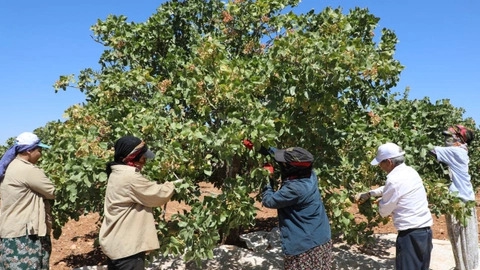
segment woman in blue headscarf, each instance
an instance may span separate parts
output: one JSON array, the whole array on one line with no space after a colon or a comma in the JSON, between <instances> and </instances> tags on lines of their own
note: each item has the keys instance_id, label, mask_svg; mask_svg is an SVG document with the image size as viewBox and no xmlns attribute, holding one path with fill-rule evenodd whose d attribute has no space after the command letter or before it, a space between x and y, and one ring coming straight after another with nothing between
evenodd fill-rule
<instances>
[{"instance_id":1,"label":"woman in blue headscarf","mask_svg":"<svg viewBox=\"0 0 480 270\"><path fill-rule=\"evenodd\" d=\"M54 185L41 169L35 165L38 161L42 154L42 150L50 148L50 146L43 144L37 136L30 132L24 132L17 137L14 145L10 147L0 160L0 251L0 269L49 269L49 259L51 252L51 243L50 236L52 221L49 200L54 199Z\"/></svg>"}]
</instances>

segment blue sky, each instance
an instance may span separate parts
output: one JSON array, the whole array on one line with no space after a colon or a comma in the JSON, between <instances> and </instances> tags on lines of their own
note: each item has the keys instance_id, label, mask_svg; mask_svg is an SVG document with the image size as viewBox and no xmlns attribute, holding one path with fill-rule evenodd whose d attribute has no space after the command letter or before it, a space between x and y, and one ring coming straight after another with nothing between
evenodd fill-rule
<instances>
[{"instance_id":1,"label":"blue sky","mask_svg":"<svg viewBox=\"0 0 480 270\"><path fill-rule=\"evenodd\" d=\"M142 22L155 12L163 1L90 0L76 1L47 0L43 1L5 1L0 6L0 33L2 37L0 44L0 115L2 115L2 124L0 128L0 144L24 131L29 131L45 125L48 121L63 120L63 112L70 106L85 101L84 94L75 89L55 93L52 86L60 75L75 74L87 67L98 69L98 60L104 47L91 39L90 27L99 19L103 20L110 14L127 16L129 21ZM395 32L399 40L395 57L405 66L398 87L393 91L402 92L406 87L410 87L410 99L419 99L428 96L432 102L441 99L449 99L454 106L466 109L465 116L480 121L480 108L477 104L480 96L480 16L475 15L480 8L480 2L476 0L438 1L424 0L420 1L406 0L399 1L387 0L305 0L294 10L300 14L313 9L318 12L327 6L340 7L346 12L356 6L369 9L373 14L380 18L379 28L389 28Z\"/></svg>"}]
</instances>

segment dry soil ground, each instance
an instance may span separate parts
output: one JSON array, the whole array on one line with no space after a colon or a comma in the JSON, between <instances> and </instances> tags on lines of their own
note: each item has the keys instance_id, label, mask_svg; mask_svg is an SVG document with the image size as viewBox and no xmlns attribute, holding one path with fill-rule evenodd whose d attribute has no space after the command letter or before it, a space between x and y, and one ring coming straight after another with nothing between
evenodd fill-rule
<instances>
[{"instance_id":1,"label":"dry soil ground","mask_svg":"<svg viewBox=\"0 0 480 270\"><path fill-rule=\"evenodd\" d=\"M57 240L52 241L53 248L50 262L52 270L64 270L89 265L101 265L105 264L105 258L100 249L94 247L94 242L97 238L99 225L99 215L95 213L82 217L77 221L72 220L67 223L63 229L62 236ZM264 208L258 203L257 223L259 229L268 229L276 225L276 211L271 209ZM444 240L448 239L444 216L438 218L434 217L433 233L434 239ZM182 205L175 202L168 202L166 217L167 217L181 209L187 209L186 205ZM376 229L375 233L397 233L391 221L387 224L383 225ZM212 192L219 192L209 185L201 186L203 192L207 193ZM477 194L477 202L480 202L480 195ZM480 217L479 207L477 205L477 212Z\"/></svg>"}]
</instances>

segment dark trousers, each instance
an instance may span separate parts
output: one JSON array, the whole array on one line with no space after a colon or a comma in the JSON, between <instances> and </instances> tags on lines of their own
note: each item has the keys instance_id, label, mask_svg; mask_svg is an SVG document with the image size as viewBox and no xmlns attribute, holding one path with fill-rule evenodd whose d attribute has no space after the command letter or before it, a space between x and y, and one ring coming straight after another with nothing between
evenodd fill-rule
<instances>
[{"instance_id":1,"label":"dark trousers","mask_svg":"<svg viewBox=\"0 0 480 270\"><path fill-rule=\"evenodd\" d=\"M432 237L432 232L429 226L425 228L411 229L403 231L399 231L396 241L396 253L395 270L428 270L429 268L431 257L431 252L433 248Z\"/></svg>"},{"instance_id":2,"label":"dark trousers","mask_svg":"<svg viewBox=\"0 0 480 270\"><path fill-rule=\"evenodd\" d=\"M144 270L145 266L145 252L143 252L127 257L115 260L111 260L109 257L107 260L108 270Z\"/></svg>"}]
</instances>

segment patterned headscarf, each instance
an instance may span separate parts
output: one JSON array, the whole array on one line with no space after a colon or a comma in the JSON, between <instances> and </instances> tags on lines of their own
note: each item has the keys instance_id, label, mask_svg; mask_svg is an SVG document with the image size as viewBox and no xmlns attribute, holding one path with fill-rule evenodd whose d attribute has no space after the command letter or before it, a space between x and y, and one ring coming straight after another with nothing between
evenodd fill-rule
<instances>
[{"instance_id":1,"label":"patterned headscarf","mask_svg":"<svg viewBox=\"0 0 480 270\"><path fill-rule=\"evenodd\" d=\"M461 144L470 144L470 142L474 140L474 132L471 130L467 128L462 125L454 125L449 127L444 131L442 133L445 137L445 142L447 146L449 146Z\"/></svg>"},{"instance_id":2,"label":"patterned headscarf","mask_svg":"<svg viewBox=\"0 0 480 270\"><path fill-rule=\"evenodd\" d=\"M109 176L111 172L111 166L120 164L132 166L135 166L135 162L140 160L141 157L148 152L148 153L153 155L153 153L149 151L147 146L144 141L136 137L127 135L123 137L116 141L114 148L115 152L114 157L114 161L107 163L106 171Z\"/></svg>"}]
</instances>

